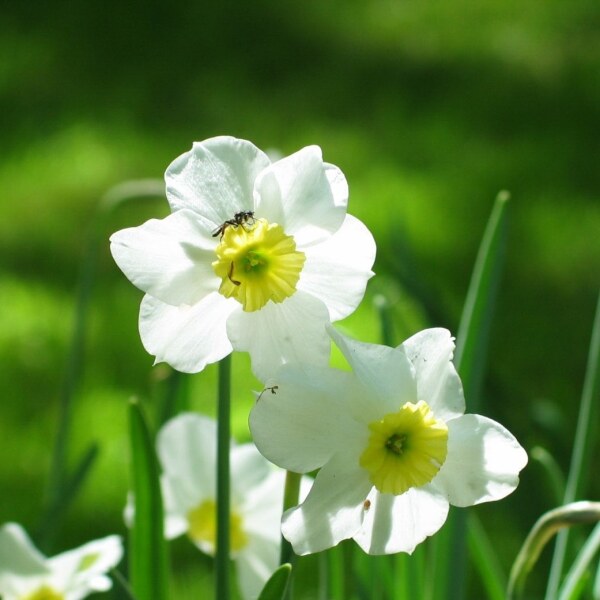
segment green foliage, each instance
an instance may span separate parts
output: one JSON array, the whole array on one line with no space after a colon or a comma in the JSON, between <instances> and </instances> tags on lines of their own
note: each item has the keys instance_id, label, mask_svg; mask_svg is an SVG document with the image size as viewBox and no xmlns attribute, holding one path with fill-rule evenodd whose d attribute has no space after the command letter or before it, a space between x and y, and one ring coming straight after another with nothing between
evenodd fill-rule
<instances>
[{"instance_id":1,"label":"green foliage","mask_svg":"<svg viewBox=\"0 0 600 600\"><path fill-rule=\"evenodd\" d=\"M289 563L284 563L273 573L265 585L258 598L258 600L282 600L284 596L289 580L291 574L292 568Z\"/></svg>"},{"instance_id":2,"label":"green foliage","mask_svg":"<svg viewBox=\"0 0 600 600\"><path fill-rule=\"evenodd\" d=\"M490 332L489 373L482 386L489 415L506 424L527 448L541 444L567 472L576 418L573 400L579 393L598 281L600 212L598 203L597 132L600 115L598 5L590 0L537 0L521 5L497 0L442 2L364 0L324 2L309 0L296 6L271 0L223 5L202 3L142 4L94 0L83 3L39 3L33 15L29 4L14 2L4 7L0 33L0 121L4 143L0 149L0 362L2 464L0 489L10 490L0 509L0 520L17 520L30 527L39 521L50 465L49 449L56 437L58 404L72 337L77 274L99 198L115 183L139 177L160 178L167 164L197 139L228 132L289 153L308 143L320 143L327 161L340 165L350 181L350 209L370 227L378 243L377 275L360 310L341 325L355 337L379 342L378 323L370 302L377 292L387 297L396 344L425 325L443 325L456 332L473 262L492 198L501 188L512 191L512 231L494 324ZM162 401L171 371L155 366L138 341L137 316L141 295L127 283L110 260L106 242L111 232L166 213L164 200L119 207L101 227L95 286L90 301L84 367L74 406L65 462L69 474L94 439L101 451L67 513L55 547L65 549L110 532L124 532L121 514L127 490L127 432L123 406L130 395L141 395L156 423L172 412ZM556 503L551 492L540 492L540 475L529 467L515 496L490 509L476 509L506 570L533 521ZM233 371L232 428L238 440L248 439L247 415L253 399L249 389L260 389L240 355ZM216 367L209 367L201 377L186 381L190 408L215 415ZM178 597L200 597L204 584L192 584L211 568L191 553L180 560ZM530 580L532 596L542 594L548 565L541 564ZM472 597L482 596L476 578L468 576ZM590 481L589 497L600 496L599 481Z\"/></svg>"},{"instance_id":3,"label":"green foliage","mask_svg":"<svg viewBox=\"0 0 600 600\"><path fill-rule=\"evenodd\" d=\"M131 452L132 458L132 491L135 511L130 532L129 557L129 581L136 598L151 600L164 600L168 599L167 547L163 532L164 522L162 500L159 477L159 471L154 448L154 442L139 404L132 400L129 408Z\"/></svg>"}]
</instances>

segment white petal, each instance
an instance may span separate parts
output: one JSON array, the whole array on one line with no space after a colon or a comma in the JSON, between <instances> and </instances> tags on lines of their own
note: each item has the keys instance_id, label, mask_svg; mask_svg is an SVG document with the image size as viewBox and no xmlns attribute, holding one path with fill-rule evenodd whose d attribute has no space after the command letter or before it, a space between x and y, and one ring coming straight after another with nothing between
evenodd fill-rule
<instances>
[{"instance_id":1,"label":"white petal","mask_svg":"<svg viewBox=\"0 0 600 600\"><path fill-rule=\"evenodd\" d=\"M281 224L288 235L293 235L299 248L324 240L340 228L345 216L348 196L348 187L344 176L337 167L323 163L320 147L310 146L276 162L262 172L257 179L255 188L258 195L256 208L258 217L264 217L269 221Z\"/></svg>"},{"instance_id":2,"label":"white petal","mask_svg":"<svg viewBox=\"0 0 600 600\"><path fill-rule=\"evenodd\" d=\"M306 255L306 261L297 287L322 300L328 307L332 321L341 319L352 313L363 298L368 279L373 276L372 268L375 257L376 249L374 240L368 229L357 219L348 214L339 230L322 243L303 249Z\"/></svg>"},{"instance_id":3,"label":"white petal","mask_svg":"<svg viewBox=\"0 0 600 600\"><path fill-rule=\"evenodd\" d=\"M401 348L392 348L382 345L363 343L345 336L330 326L328 332L347 360L357 378L370 393L364 400L365 410L365 418L367 422L382 418L386 414L397 411L407 402L417 402L417 391L413 367Z\"/></svg>"},{"instance_id":4,"label":"white petal","mask_svg":"<svg viewBox=\"0 0 600 600\"><path fill-rule=\"evenodd\" d=\"M235 563L237 574L238 586L243 600L255 600L267 581L278 566L279 550L280 540L274 541L257 536L250 539L249 544L239 553L235 559Z\"/></svg>"},{"instance_id":5,"label":"white petal","mask_svg":"<svg viewBox=\"0 0 600 600\"><path fill-rule=\"evenodd\" d=\"M111 236L111 252L115 261L127 277L136 287L162 301L174 305L195 303L209 293L218 289L220 280L216 276L212 267L215 256L216 241L212 238L210 226L201 221L199 216L188 210L183 210L168 216L162 220L152 219L140 226L119 231Z\"/></svg>"},{"instance_id":6,"label":"white petal","mask_svg":"<svg viewBox=\"0 0 600 600\"><path fill-rule=\"evenodd\" d=\"M165 174L168 200L173 211L188 208L203 216L215 227L232 218L237 212L250 210L254 208L253 190L255 179L261 171L271 164L267 156L250 142L226 136L222 136L195 143L190 151L180 156L171 163Z\"/></svg>"},{"instance_id":7,"label":"white petal","mask_svg":"<svg viewBox=\"0 0 600 600\"><path fill-rule=\"evenodd\" d=\"M320 551L337 545L340 541L352 537L359 530L362 520L363 504L372 487L367 474L355 461L348 461L342 453L337 453L320 471L307 498L299 507L286 511L283 518L282 531L284 537L290 541L296 554L303 555Z\"/></svg>"},{"instance_id":8,"label":"white petal","mask_svg":"<svg viewBox=\"0 0 600 600\"><path fill-rule=\"evenodd\" d=\"M373 555L403 552L412 553L417 545L440 529L447 517L449 506L447 499L429 486L413 488L401 495L381 494L375 490L369 496L370 505L365 514L362 526L354 538L364 551Z\"/></svg>"},{"instance_id":9,"label":"white petal","mask_svg":"<svg viewBox=\"0 0 600 600\"><path fill-rule=\"evenodd\" d=\"M59 582L59 588L70 593L66 597L75 597L82 598L92 591L104 591L110 588L112 584L110 579L105 574L119 563L123 554L122 542L119 536L108 536L108 537L90 542L76 549L61 554L49 559L48 563L55 575L54 581Z\"/></svg>"},{"instance_id":10,"label":"white petal","mask_svg":"<svg viewBox=\"0 0 600 600\"><path fill-rule=\"evenodd\" d=\"M447 421L463 414L465 409L465 402L461 381L452 362L454 343L449 331L441 328L434 328L419 332L404 342L400 347L404 349L416 370L419 400L425 400L432 410L436 418Z\"/></svg>"},{"instance_id":11,"label":"white petal","mask_svg":"<svg viewBox=\"0 0 600 600\"><path fill-rule=\"evenodd\" d=\"M191 502L193 507L203 498L214 498L216 487L215 479L216 475L216 424L213 419L194 413L184 413L166 422L157 435L157 451L162 468L169 481L170 492L177 495L177 487L172 484L177 481L184 487L182 491L192 497L184 503Z\"/></svg>"},{"instance_id":12,"label":"white petal","mask_svg":"<svg viewBox=\"0 0 600 600\"><path fill-rule=\"evenodd\" d=\"M468 414L448 422L448 455L444 464L432 483L445 491L451 504L462 507L500 499L511 493L517 486L519 481L518 474L527 463L527 454L510 432L497 422L479 415Z\"/></svg>"},{"instance_id":13,"label":"white petal","mask_svg":"<svg viewBox=\"0 0 600 600\"><path fill-rule=\"evenodd\" d=\"M232 448L230 460L231 464L231 495L233 503L241 502L252 490L271 475L271 466L265 458L260 454L255 445L250 443L237 446Z\"/></svg>"},{"instance_id":14,"label":"white petal","mask_svg":"<svg viewBox=\"0 0 600 600\"><path fill-rule=\"evenodd\" d=\"M309 472L324 465L336 451L344 448L358 456L363 449L369 434L368 428L352 419L348 407L353 402L352 398L361 390L352 374L328 368L306 367L290 364L281 368L270 383L278 386L275 394L267 390L256 403L251 412L249 422L254 441L262 454L275 464L295 472Z\"/></svg>"},{"instance_id":15,"label":"white petal","mask_svg":"<svg viewBox=\"0 0 600 600\"><path fill-rule=\"evenodd\" d=\"M226 322L229 315L238 305L235 300L225 298L217 292L213 292L194 305L170 306L148 295L143 298L140 311L139 328L142 341L147 351L156 357L156 362L166 362L178 371L189 373L199 372L208 364L216 362L231 352L232 348L226 333Z\"/></svg>"},{"instance_id":16,"label":"white petal","mask_svg":"<svg viewBox=\"0 0 600 600\"><path fill-rule=\"evenodd\" d=\"M0 596L3 592L2 582L6 576L29 577L49 573L49 569L46 565L46 559L34 546L24 529L19 525L15 523L7 523L0 528Z\"/></svg>"},{"instance_id":17,"label":"white petal","mask_svg":"<svg viewBox=\"0 0 600 600\"><path fill-rule=\"evenodd\" d=\"M296 362L304 364L328 364L330 350L330 342L324 326L330 321L327 308L321 301L301 291L298 291L281 303L270 302L260 310L252 312L245 312L240 308L232 313L227 322L227 333L232 345L236 350L250 352L253 373L264 382L272 376L280 365L289 362Z\"/></svg>"},{"instance_id":18,"label":"white petal","mask_svg":"<svg viewBox=\"0 0 600 600\"><path fill-rule=\"evenodd\" d=\"M284 488L286 475L285 471L278 469L271 471L261 484L249 489L243 501L238 507L241 513L244 531L251 537L259 537L270 540L278 549L281 536L280 527L283 505Z\"/></svg>"}]
</instances>

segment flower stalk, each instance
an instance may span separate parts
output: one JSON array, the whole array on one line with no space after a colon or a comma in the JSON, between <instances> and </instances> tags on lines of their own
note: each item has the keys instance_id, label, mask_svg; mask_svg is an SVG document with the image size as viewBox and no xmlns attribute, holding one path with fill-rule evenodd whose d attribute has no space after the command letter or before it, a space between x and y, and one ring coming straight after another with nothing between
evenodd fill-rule
<instances>
[{"instance_id":1,"label":"flower stalk","mask_svg":"<svg viewBox=\"0 0 600 600\"><path fill-rule=\"evenodd\" d=\"M216 575L215 598L219 600L226 600L230 597L229 574L230 520L230 415L231 379L231 356L229 355L220 361L219 366L217 436L217 528L216 551Z\"/></svg>"}]
</instances>

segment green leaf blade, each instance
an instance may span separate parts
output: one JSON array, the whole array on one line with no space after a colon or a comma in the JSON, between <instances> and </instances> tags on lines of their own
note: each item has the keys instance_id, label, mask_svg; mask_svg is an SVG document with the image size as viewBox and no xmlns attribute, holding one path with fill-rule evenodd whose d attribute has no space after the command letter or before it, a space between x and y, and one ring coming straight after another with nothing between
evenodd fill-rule
<instances>
[{"instance_id":1,"label":"green leaf blade","mask_svg":"<svg viewBox=\"0 0 600 600\"><path fill-rule=\"evenodd\" d=\"M129 562L131 587L136 597L151 600L164 600L168 599L167 548L163 533L164 518L158 466L153 443L143 412L137 402L130 402L129 419L132 462L132 477L135 511L133 525L130 532Z\"/></svg>"}]
</instances>

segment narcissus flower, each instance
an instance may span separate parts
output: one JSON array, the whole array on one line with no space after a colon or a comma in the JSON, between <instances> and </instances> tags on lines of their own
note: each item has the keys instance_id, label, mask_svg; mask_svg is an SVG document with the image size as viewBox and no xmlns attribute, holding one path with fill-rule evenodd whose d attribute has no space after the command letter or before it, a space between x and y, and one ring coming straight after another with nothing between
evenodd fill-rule
<instances>
[{"instance_id":1,"label":"narcissus flower","mask_svg":"<svg viewBox=\"0 0 600 600\"><path fill-rule=\"evenodd\" d=\"M111 588L112 582L105 574L118 564L123 554L122 544L119 536L111 536L88 543L76 549L68 551L48 559L36 549L22 527L15 523L7 523L0 528L0 597L4 600L80 600L95 592L102 592Z\"/></svg>"},{"instance_id":2,"label":"narcissus flower","mask_svg":"<svg viewBox=\"0 0 600 600\"><path fill-rule=\"evenodd\" d=\"M320 148L310 146L274 163L250 142L230 137L218 137L194 144L192 150L177 158L166 170L166 193L172 214L161 220L150 220L140 226L119 231L111 237L111 250L115 261L128 278L146 294L141 305L139 326L143 345L159 362L164 361L182 372L197 372L230 353L233 349L250 352L253 370L264 381L278 365L290 361L317 364L329 355L329 342L324 325L353 313L362 298L375 256L375 243L370 233L358 219L346 214L348 188L345 177L337 167L323 162Z\"/></svg>"},{"instance_id":3,"label":"narcissus flower","mask_svg":"<svg viewBox=\"0 0 600 600\"><path fill-rule=\"evenodd\" d=\"M165 509L165 536L170 539L186 534L199 549L209 555L214 555L216 538L216 422L208 417L190 413L184 413L165 424L158 434L157 451L163 471L161 480ZM231 557L235 562L240 592L245 599L255 598L278 565L281 534L280 529L285 474L265 460L253 444L231 445L231 491L230 543ZM305 477L303 482L305 493L310 481Z\"/></svg>"},{"instance_id":4,"label":"narcissus flower","mask_svg":"<svg viewBox=\"0 0 600 600\"><path fill-rule=\"evenodd\" d=\"M251 413L250 424L257 447L270 460L284 468L301 473L321 468L306 501L284 514L282 530L298 554L312 553L331 547L351 537L369 554L411 553L420 542L440 529L446 519L450 504L461 507L503 498L517 488L519 472L527 463L527 455L512 434L498 423L480 415L464 414L465 404L461 382L451 361L454 345L449 332L443 329L429 329L416 334L397 348L361 343L347 338L330 328L330 333L352 368L352 372L316 367L301 369L294 365L283 365L273 382L278 386L275 395L265 394L257 402Z\"/></svg>"}]
</instances>

